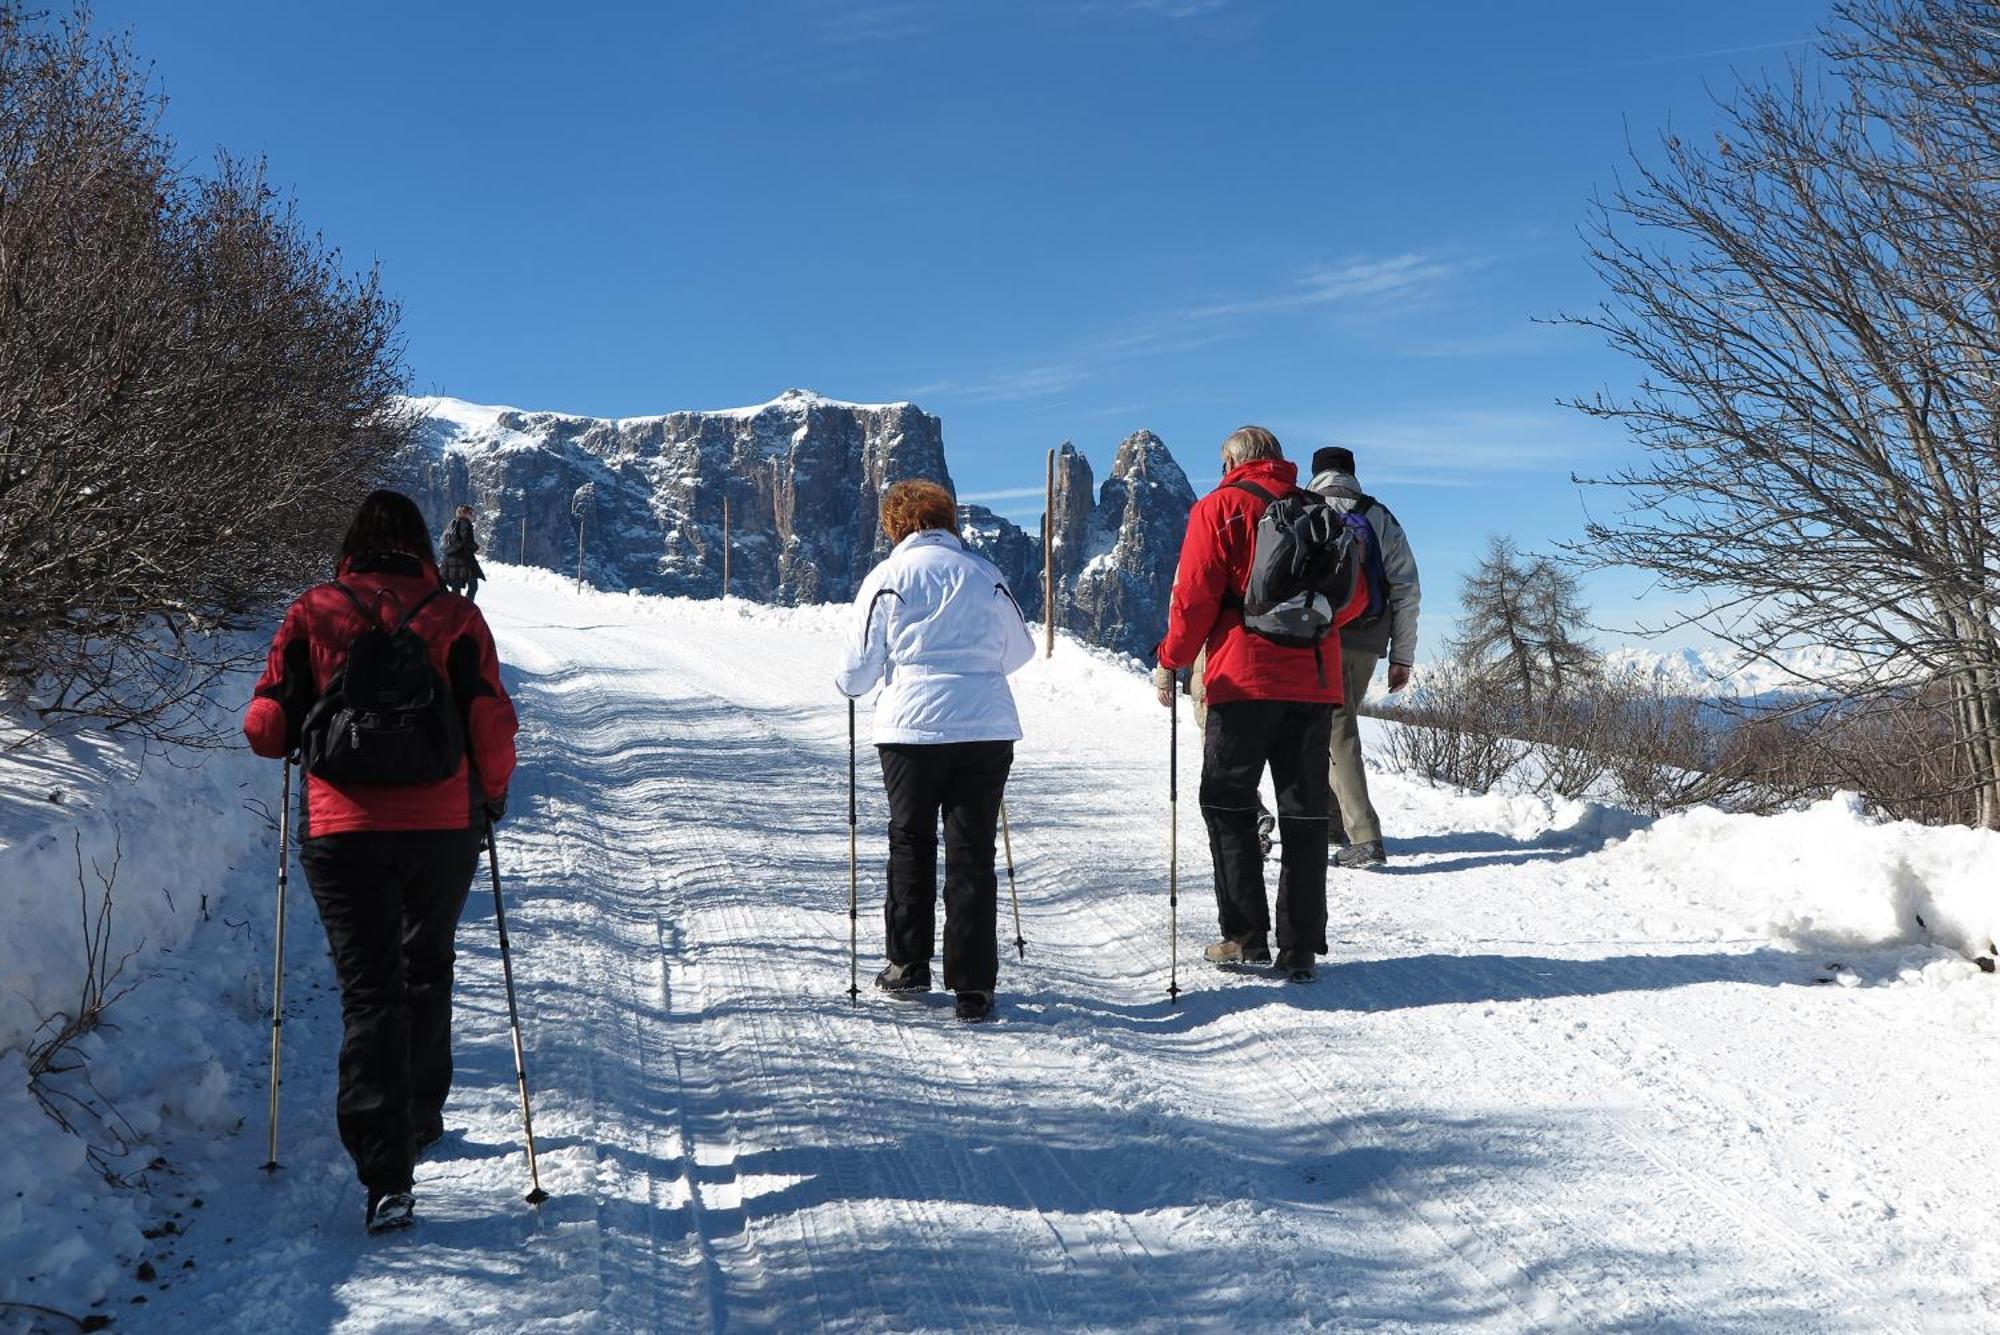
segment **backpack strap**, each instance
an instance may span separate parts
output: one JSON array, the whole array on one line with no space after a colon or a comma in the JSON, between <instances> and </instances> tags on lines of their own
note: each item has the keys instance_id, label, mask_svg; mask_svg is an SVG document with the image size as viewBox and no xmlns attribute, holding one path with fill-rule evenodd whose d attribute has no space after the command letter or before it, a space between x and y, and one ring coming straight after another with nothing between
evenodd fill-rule
<instances>
[{"instance_id":1,"label":"backpack strap","mask_svg":"<svg viewBox=\"0 0 2000 1335\"><path fill-rule=\"evenodd\" d=\"M351 587L336 578L326 586L337 589L348 598L355 608L367 622L379 628L380 622L374 613Z\"/></svg>"},{"instance_id":2,"label":"backpack strap","mask_svg":"<svg viewBox=\"0 0 2000 1335\"><path fill-rule=\"evenodd\" d=\"M1278 500L1271 493L1254 483L1240 479L1225 485L1251 495L1261 500L1268 506ZM1246 607L1246 594L1240 593L1232 587L1225 592L1220 605L1223 609L1243 611Z\"/></svg>"},{"instance_id":3,"label":"backpack strap","mask_svg":"<svg viewBox=\"0 0 2000 1335\"><path fill-rule=\"evenodd\" d=\"M378 629L382 628L382 623L355 591L343 582L337 579L329 582L328 586L339 590L346 596L363 618ZM414 619L443 590L433 587L400 619L389 633L393 635L406 630Z\"/></svg>"},{"instance_id":4,"label":"backpack strap","mask_svg":"<svg viewBox=\"0 0 2000 1335\"><path fill-rule=\"evenodd\" d=\"M398 634L407 629L418 614L434 599L441 593L442 589L434 587L421 597L399 621L391 633Z\"/></svg>"}]
</instances>

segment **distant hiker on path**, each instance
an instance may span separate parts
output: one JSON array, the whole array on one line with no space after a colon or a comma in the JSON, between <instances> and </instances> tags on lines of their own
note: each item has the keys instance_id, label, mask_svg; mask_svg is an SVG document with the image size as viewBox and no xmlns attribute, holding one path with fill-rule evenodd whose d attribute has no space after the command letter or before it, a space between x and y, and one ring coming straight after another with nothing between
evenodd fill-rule
<instances>
[{"instance_id":1,"label":"distant hiker on path","mask_svg":"<svg viewBox=\"0 0 2000 1335\"><path fill-rule=\"evenodd\" d=\"M1245 625L1260 520L1277 501L1298 505L1297 471L1271 431L1248 425L1222 443L1223 480L1190 513L1170 601L1168 630L1157 651L1158 665L1170 674L1191 665L1206 647L1207 727L1204 736L1200 800L1213 858L1221 940L1205 949L1205 958L1222 965L1270 962L1272 914L1266 899L1257 828L1258 784L1268 764L1276 788L1281 857L1275 919L1278 966L1299 982L1313 978L1316 956L1326 953L1325 906L1330 798L1326 760L1333 713L1342 700L1339 640L1330 630L1360 609L1319 596L1305 603L1324 633L1318 642L1282 643Z\"/></svg>"},{"instance_id":2,"label":"distant hiker on path","mask_svg":"<svg viewBox=\"0 0 2000 1335\"><path fill-rule=\"evenodd\" d=\"M276 759L299 752L306 776L304 837L299 857L324 925L341 989L344 1028L336 1109L340 1135L366 1190L369 1231L405 1226L412 1220L414 1163L421 1151L443 1135L442 1111L452 1078L451 1023L455 932L488 822L502 816L515 760L516 714L502 684L494 640L473 604L440 588L426 523L414 501L394 491L374 491L361 506L342 542L334 581L307 590L287 610L243 723L254 753ZM349 694L369 702L365 710L348 707Z\"/></svg>"},{"instance_id":3,"label":"distant hiker on path","mask_svg":"<svg viewBox=\"0 0 2000 1335\"><path fill-rule=\"evenodd\" d=\"M476 601L477 588L484 575L476 556L479 546L475 536L472 505L459 505L442 541L443 563L441 572L445 586L454 593L462 593L469 601Z\"/></svg>"},{"instance_id":4,"label":"distant hiker on path","mask_svg":"<svg viewBox=\"0 0 2000 1335\"><path fill-rule=\"evenodd\" d=\"M1343 702L1334 716L1331 738L1330 776L1345 846L1335 860L1345 868L1370 868L1386 861L1380 822L1369 797L1357 716L1378 662L1389 659L1387 682L1391 694L1408 685L1417 647L1420 592L1418 569L1405 532L1393 513L1358 485L1354 453L1337 445L1314 452L1310 488L1341 513L1360 512L1368 521L1377 541L1385 605L1379 615L1358 618L1341 629Z\"/></svg>"},{"instance_id":5,"label":"distant hiker on path","mask_svg":"<svg viewBox=\"0 0 2000 1335\"><path fill-rule=\"evenodd\" d=\"M892 994L920 993L931 987L939 816L945 842L943 984L955 993L958 1018L982 1021L990 1011L997 978L995 836L1003 793L1021 726L1006 677L1034 658L1035 644L1002 574L956 537L957 510L950 492L931 482L907 481L891 486L881 499L881 523L895 550L866 577L857 595L836 683L852 699L882 683L874 714L874 732L890 807L888 880L885 910L888 961L875 985Z\"/></svg>"}]
</instances>

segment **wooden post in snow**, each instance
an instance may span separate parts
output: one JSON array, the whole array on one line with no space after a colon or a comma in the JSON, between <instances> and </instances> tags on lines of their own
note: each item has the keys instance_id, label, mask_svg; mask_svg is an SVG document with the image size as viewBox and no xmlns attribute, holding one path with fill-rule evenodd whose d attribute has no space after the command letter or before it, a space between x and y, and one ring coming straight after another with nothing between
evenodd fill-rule
<instances>
[{"instance_id":1,"label":"wooden post in snow","mask_svg":"<svg viewBox=\"0 0 2000 1335\"><path fill-rule=\"evenodd\" d=\"M1044 575L1045 657L1052 657L1055 640L1056 610L1053 553L1056 450L1050 449L1047 456L1045 510L1043 523Z\"/></svg>"}]
</instances>

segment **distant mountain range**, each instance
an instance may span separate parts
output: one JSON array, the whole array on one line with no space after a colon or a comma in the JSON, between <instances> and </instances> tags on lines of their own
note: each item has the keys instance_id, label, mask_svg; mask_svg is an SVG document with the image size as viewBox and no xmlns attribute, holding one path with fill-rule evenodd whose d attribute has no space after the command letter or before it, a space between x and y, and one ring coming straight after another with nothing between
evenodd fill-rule
<instances>
[{"instance_id":1,"label":"distant mountain range","mask_svg":"<svg viewBox=\"0 0 2000 1335\"><path fill-rule=\"evenodd\" d=\"M759 601L790 604L846 600L889 547L877 521L881 494L896 481L920 477L952 486L939 419L910 403L856 404L792 389L767 403L743 408L614 419L479 405L443 396L410 400L422 422L401 479L440 530L457 504L472 503L485 552L500 559L574 572L581 528L584 575L600 587L693 597L718 597L723 591L723 510L728 499L731 594ZM1053 516L1056 620L1089 641L1143 658L1159 638L1193 489L1163 441L1142 430L1121 443L1103 486L1094 488L1090 462L1066 441L1059 447ZM1000 567L1030 618L1043 617L1041 538L978 505L961 507L961 531L969 545Z\"/></svg>"},{"instance_id":2,"label":"distant mountain range","mask_svg":"<svg viewBox=\"0 0 2000 1335\"><path fill-rule=\"evenodd\" d=\"M1655 650L1628 646L1608 652L1603 659L1607 670L1657 684L1670 694L1691 698L1731 700L1747 704L1779 702L1787 698L1827 695L1831 683L1858 676L1861 664L1851 655L1821 645L1781 651L1770 661L1752 660L1737 650Z\"/></svg>"}]
</instances>

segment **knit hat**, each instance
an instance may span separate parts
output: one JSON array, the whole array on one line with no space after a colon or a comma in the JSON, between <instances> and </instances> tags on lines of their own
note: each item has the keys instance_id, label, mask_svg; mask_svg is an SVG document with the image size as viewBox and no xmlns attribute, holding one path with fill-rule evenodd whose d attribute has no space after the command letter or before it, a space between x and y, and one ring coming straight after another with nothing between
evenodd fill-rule
<instances>
[{"instance_id":1,"label":"knit hat","mask_svg":"<svg viewBox=\"0 0 2000 1335\"><path fill-rule=\"evenodd\" d=\"M1318 449L1313 454L1311 464L1313 474L1336 472L1352 475L1356 473L1355 457L1351 449L1339 446L1331 446Z\"/></svg>"}]
</instances>

